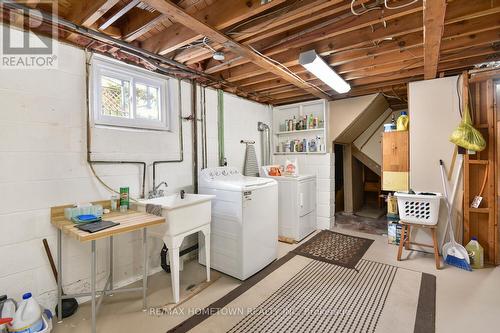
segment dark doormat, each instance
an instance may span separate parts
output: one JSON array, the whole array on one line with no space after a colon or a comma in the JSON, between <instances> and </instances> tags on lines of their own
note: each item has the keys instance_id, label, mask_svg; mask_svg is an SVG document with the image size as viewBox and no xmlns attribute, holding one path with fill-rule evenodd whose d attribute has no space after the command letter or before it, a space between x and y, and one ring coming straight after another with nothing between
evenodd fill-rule
<instances>
[{"instance_id":1,"label":"dark doormat","mask_svg":"<svg viewBox=\"0 0 500 333\"><path fill-rule=\"evenodd\" d=\"M292 251L293 253L313 259L333 264L352 269L355 269L358 262L363 256L373 242L373 240L364 238L347 235L327 230L323 230L312 238Z\"/></svg>"}]
</instances>

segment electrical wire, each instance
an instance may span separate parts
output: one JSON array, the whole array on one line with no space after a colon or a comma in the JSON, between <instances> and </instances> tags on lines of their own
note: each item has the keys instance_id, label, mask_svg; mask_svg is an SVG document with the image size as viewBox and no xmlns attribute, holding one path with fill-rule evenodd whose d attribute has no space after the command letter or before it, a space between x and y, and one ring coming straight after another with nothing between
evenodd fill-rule
<instances>
[{"instance_id":1,"label":"electrical wire","mask_svg":"<svg viewBox=\"0 0 500 333\"><path fill-rule=\"evenodd\" d=\"M271 12L257 16L239 24L227 31L226 34L246 34L253 33L261 31L261 29L254 29L253 31L245 30L240 31L236 32L235 30L242 26L246 25L259 19L275 14L279 14L279 15L266 24L269 25L275 22L280 18L291 10L294 6L302 0L295 0L294 2L288 5L287 6Z\"/></svg>"},{"instance_id":2,"label":"electrical wire","mask_svg":"<svg viewBox=\"0 0 500 333\"><path fill-rule=\"evenodd\" d=\"M284 71L291 75L298 80L304 84L305 84L315 89L316 89L329 96L332 96L326 92L326 91L315 85L311 83L306 81L299 76L293 72L287 67L281 63L267 56L260 52L252 46L250 45L248 46L255 52L267 60L277 65Z\"/></svg>"},{"instance_id":3,"label":"electrical wire","mask_svg":"<svg viewBox=\"0 0 500 333\"><path fill-rule=\"evenodd\" d=\"M370 7L366 7L364 3L361 4L361 7L365 10L362 12L356 12L354 8L354 4L355 4L357 0L352 0L351 5L351 10L352 14L356 16L360 16L370 11L377 10L383 10L383 7L379 6Z\"/></svg>"},{"instance_id":4,"label":"electrical wire","mask_svg":"<svg viewBox=\"0 0 500 333\"><path fill-rule=\"evenodd\" d=\"M414 0L408 3L402 5L396 6L389 6L388 4L388 0L384 0L384 4L385 8L390 9L400 9L414 4L415 3L416 3L420 0Z\"/></svg>"}]
</instances>

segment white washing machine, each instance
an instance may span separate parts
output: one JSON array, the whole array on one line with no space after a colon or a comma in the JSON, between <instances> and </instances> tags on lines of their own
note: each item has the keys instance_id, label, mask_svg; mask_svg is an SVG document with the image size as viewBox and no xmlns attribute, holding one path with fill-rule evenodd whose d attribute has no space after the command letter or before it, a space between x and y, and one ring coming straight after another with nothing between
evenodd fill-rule
<instances>
[{"instance_id":1,"label":"white washing machine","mask_svg":"<svg viewBox=\"0 0 500 333\"><path fill-rule=\"evenodd\" d=\"M276 259L278 254L278 186L276 181L268 178L250 177L243 176L237 169L230 167L207 168L201 171L199 178L199 194L212 194L216 196L212 201L211 244L211 267L239 279L244 280L256 273ZM200 251L199 262L204 265L205 259L203 237L199 237L200 245Z\"/></svg>"},{"instance_id":2,"label":"white washing machine","mask_svg":"<svg viewBox=\"0 0 500 333\"><path fill-rule=\"evenodd\" d=\"M316 176L312 175L301 175L297 176L265 176L274 179L279 183L279 236L288 239L296 241L300 241L317 229L316 198Z\"/></svg>"}]
</instances>

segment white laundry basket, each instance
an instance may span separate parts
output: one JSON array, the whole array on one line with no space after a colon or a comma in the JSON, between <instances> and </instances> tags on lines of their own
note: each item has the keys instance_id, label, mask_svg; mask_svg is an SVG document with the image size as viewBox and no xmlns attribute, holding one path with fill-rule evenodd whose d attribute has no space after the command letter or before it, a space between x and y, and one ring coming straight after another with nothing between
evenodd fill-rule
<instances>
[{"instance_id":1,"label":"white laundry basket","mask_svg":"<svg viewBox=\"0 0 500 333\"><path fill-rule=\"evenodd\" d=\"M435 195L425 194L411 194L400 192L396 192L395 195L397 197L399 214L400 220L407 223L430 225L436 225L438 221L439 216L440 200L443 194L432 192L425 192L428 193L432 193Z\"/></svg>"}]
</instances>

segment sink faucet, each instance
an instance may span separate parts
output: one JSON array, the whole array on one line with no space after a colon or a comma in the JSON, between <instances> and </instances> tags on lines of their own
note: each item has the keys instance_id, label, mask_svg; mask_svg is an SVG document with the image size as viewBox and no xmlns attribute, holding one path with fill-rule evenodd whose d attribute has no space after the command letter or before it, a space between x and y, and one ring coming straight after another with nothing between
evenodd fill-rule
<instances>
[{"instance_id":1,"label":"sink faucet","mask_svg":"<svg viewBox=\"0 0 500 333\"><path fill-rule=\"evenodd\" d=\"M164 196L164 190L159 190L159 188L163 185L165 185L165 187L168 187L168 185L166 181L163 181L153 188L153 190L148 192L148 198L150 199Z\"/></svg>"}]
</instances>

